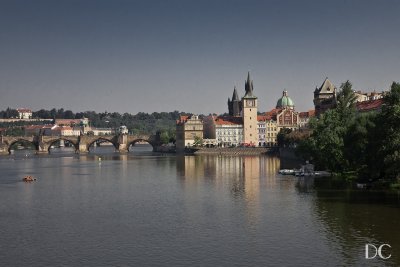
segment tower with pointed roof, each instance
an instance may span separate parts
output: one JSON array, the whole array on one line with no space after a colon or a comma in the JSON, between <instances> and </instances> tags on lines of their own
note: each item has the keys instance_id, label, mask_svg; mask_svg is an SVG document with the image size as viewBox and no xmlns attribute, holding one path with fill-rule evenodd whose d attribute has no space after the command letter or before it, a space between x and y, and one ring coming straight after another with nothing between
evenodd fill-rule
<instances>
[{"instance_id":1,"label":"tower with pointed roof","mask_svg":"<svg viewBox=\"0 0 400 267\"><path fill-rule=\"evenodd\" d=\"M254 87L253 86L253 82L250 78L250 74L248 71L248 76L245 82L245 94L242 100L242 106L243 128L243 143L249 144L257 146L258 144L258 139L257 118L257 110L258 106L257 99L253 92Z\"/></svg>"},{"instance_id":2,"label":"tower with pointed roof","mask_svg":"<svg viewBox=\"0 0 400 267\"><path fill-rule=\"evenodd\" d=\"M336 87L330 82L328 78L326 78L323 83L319 88L317 86L314 92L314 100L313 100L315 108L316 114L318 116L327 110L330 109L334 108L336 105Z\"/></svg>"},{"instance_id":3,"label":"tower with pointed roof","mask_svg":"<svg viewBox=\"0 0 400 267\"><path fill-rule=\"evenodd\" d=\"M233 95L231 101L228 97L228 105L229 115L232 116L240 116L241 110L241 102L238 96L237 90L235 86L234 88Z\"/></svg>"}]
</instances>

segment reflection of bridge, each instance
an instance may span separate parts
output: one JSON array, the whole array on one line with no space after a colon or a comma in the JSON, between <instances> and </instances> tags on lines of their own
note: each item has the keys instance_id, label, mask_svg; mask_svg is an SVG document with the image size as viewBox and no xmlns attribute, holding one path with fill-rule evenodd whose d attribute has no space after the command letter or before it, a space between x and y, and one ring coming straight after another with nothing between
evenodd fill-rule
<instances>
[{"instance_id":1,"label":"reflection of bridge","mask_svg":"<svg viewBox=\"0 0 400 267\"><path fill-rule=\"evenodd\" d=\"M119 134L121 135L99 136L93 136L85 135L74 137L76 136L30 136L32 137L24 136L0 136L0 154L5 154L10 153L11 148L14 144L21 143L31 143L35 148L38 153L48 153L53 144L61 140L67 141L72 144L77 153L87 153L91 145L96 142L108 142L112 143L116 150L120 152L128 152L130 145L133 145L137 142L141 142L143 141L149 143L155 149L160 143L159 135L133 135Z\"/></svg>"}]
</instances>

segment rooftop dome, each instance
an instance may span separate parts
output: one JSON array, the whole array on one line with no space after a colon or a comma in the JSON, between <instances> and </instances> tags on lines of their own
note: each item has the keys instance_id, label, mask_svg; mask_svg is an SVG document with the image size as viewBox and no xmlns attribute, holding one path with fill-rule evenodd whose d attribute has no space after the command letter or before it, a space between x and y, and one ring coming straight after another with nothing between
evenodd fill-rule
<instances>
[{"instance_id":1,"label":"rooftop dome","mask_svg":"<svg viewBox=\"0 0 400 267\"><path fill-rule=\"evenodd\" d=\"M276 108L288 108L293 109L294 107L294 103L292 99L287 95L287 91L285 89L283 92L283 95L277 102Z\"/></svg>"}]
</instances>

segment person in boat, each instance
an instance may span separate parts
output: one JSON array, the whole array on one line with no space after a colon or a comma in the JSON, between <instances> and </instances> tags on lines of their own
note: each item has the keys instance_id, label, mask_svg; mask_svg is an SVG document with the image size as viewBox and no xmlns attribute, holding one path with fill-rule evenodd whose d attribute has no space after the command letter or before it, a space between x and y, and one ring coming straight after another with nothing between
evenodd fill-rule
<instances>
[{"instance_id":1,"label":"person in boat","mask_svg":"<svg viewBox=\"0 0 400 267\"><path fill-rule=\"evenodd\" d=\"M29 175L30 176L25 176L23 179L23 181L27 181L28 182L37 180L35 179L37 178L33 178L33 177Z\"/></svg>"}]
</instances>

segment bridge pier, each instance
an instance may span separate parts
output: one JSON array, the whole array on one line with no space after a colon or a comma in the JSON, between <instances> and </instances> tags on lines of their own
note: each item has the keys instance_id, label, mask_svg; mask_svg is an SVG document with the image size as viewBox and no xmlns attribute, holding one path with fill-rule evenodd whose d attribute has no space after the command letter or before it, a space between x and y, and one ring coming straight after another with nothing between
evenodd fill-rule
<instances>
[{"instance_id":1,"label":"bridge pier","mask_svg":"<svg viewBox=\"0 0 400 267\"><path fill-rule=\"evenodd\" d=\"M128 139L126 134L122 134L118 136L118 151L121 153L128 153Z\"/></svg>"},{"instance_id":2,"label":"bridge pier","mask_svg":"<svg viewBox=\"0 0 400 267\"><path fill-rule=\"evenodd\" d=\"M8 148L5 146L0 146L0 155L8 155L9 153Z\"/></svg>"},{"instance_id":3,"label":"bridge pier","mask_svg":"<svg viewBox=\"0 0 400 267\"><path fill-rule=\"evenodd\" d=\"M42 136L37 136L33 138L33 143L35 144L36 148L36 154L48 154L49 150L49 145L44 141L44 137Z\"/></svg>"},{"instance_id":4,"label":"bridge pier","mask_svg":"<svg viewBox=\"0 0 400 267\"><path fill-rule=\"evenodd\" d=\"M87 149L87 144L85 143L79 143L78 150L76 151L80 154L84 154L89 152L88 147Z\"/></svg>"}]
</instances>

